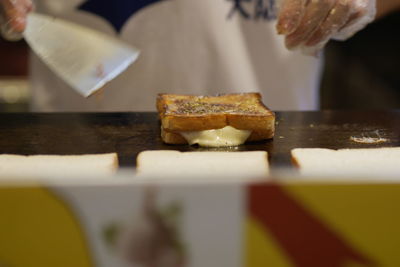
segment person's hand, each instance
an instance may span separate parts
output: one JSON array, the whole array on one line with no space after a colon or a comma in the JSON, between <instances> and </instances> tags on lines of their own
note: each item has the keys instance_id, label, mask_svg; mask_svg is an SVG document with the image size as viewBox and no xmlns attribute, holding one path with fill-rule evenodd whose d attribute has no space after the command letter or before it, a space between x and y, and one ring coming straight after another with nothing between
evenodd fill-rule
<instances>
[{"instance_id":1,"label":"person's hand","mask_svg":"<svg viewBox=\"0 0 400 267\"><path fill-rule=\"evenodd\" d=\"M361 29L374 19L376 11L375 4L375 0L282 0L278 17L277 30L279 34L285 35L285 43L288 49L301 48L306 51L315 51L319 50L332 38L344 40L348 38Z\"/></svg>"},{"instance_id":2,"label":"person's hand","mask_svg":"<svg viewBox=\"0 0 400 267\"><path fill-rule=\"evenodd\" d=\"M4 38L8 40L17 40L21 38L21 33L25 30L26 24L26 17L29 12L33 10L33 4L31 0L0 0L0 13L1 33Z\"/></svg>"}]
</instances>

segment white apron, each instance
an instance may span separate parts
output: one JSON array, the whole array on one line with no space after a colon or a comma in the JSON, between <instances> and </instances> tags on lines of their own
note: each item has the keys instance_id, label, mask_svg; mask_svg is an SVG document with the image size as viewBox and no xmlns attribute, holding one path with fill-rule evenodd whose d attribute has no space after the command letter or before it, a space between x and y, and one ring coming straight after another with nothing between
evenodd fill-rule
<instances>
[{"instance_id":1,"label":"white apron","mask_svg":"<svg viewBox=\"0 0 400 267\"><path fill-rule=\"evenodd\" d=\"M269 0L75 0L35 0L37 11L80 23L118 37L140 49L141 54L137 62L126 71L106 86L100 96L86 99L82 97L53 74L33 54L31 62L32 92L32 110L37 111L155 111L155 96L159 93L210 94L237 92L261 92L265 104L273 110L312 110L318 108L318 90L321 60L286 50L283 43L283 38L276 35L274 18L268 8Z\"/></svg>"}]
</instances>

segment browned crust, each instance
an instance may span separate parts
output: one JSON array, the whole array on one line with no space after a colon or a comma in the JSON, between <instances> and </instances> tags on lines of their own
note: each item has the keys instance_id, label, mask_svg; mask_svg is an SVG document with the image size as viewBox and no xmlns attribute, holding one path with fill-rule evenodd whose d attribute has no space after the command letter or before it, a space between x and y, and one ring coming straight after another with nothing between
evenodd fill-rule
<instances>
[{"instance_id":1,"label":"browned crust","mask_svg":"<svg viewBox=\"0 0 400 267\"><path fill-rule=\"evenodd\" d=\"M241 114L229 114L227 115L226 116L227 120L225 126L229 125L237 129L244 130L262 131L269 130L274 130L275 126L275 115L273 114L268 115L264 116L257 116Z\"/></svg>"},{"instance_id":2,"label":"browned crust","mask_svg":"<svg viewBox=\"0 0 400 267\"><path fill-rule=\"evenodd\" d=\"M172 131L195 131L215 129L219 129L224 127L228 125L227 122L227 116L224 114L214 114L210 115L194 116L189 117L185 116L168 116L168 115L161 117L161 123L163 128Z\"/></svg>"},{"instance_id":3,"label":"browned crust","mask_svg":"<svg viewBox=\"0 0 400 267\"><path fill-rule=\"evenodd\" d=\"M261 94L257 93L241 93L239 94L226 94L215 96L201 96L187 95L165 94L159 94L157 98L156 105L158 111L161 116L165 116L170 115L170 116L197 117L209 116L216 114L243 114L259 116L274 115L262 102ZM202 109L202 112L196 112L197 110L193 107L200 107L205 104L216 108L220 107L219 111L214 111L212 108L207 110ZM189 104L189 108L184 111L179 109L188 104ZM225 111L224 108L233 110L229 111Z\"/></svg>"},{"instance_id":4,"label":"browned crust","mask_svg":"<svg viewBox=\"0 0 400 267\"><path fill-rule=\"evenodd\" d=\"M114 159L112 165L113 170L116 172L118 170L119 166L119 161L117 153L114 153Z\"/></svg>"},{"instance_id":5,"label":"browned crust","mask_svg":"<svg viewBox=\"0 0 400 267\"><path fill-rule=\"evenodd\" d=\"M187 144L187 143L186 139L179 134L178 133L174 133L166 131L162 129L161 132L161 136L163 141L168 144Z\"/></svg>"},{"instance_id":6,"label":"browned crust","mask_svg":"<svg viewBox=\"0 0 400 267\"><path fill-rule=\"evenodd\" d=\"M195 131L215 129L219 129L229 125L238 129L262 131L269 128L274 127L275 118L275 114L262 104L260 93L245 93L243 94L229 94L218 96L206 96L202 97L186 95L177 95L159 94L157 100L157 107L160 116L162 127L167 130L176 132L185 131ZM233 111L227 112L203 113L183 113L179 111L180 103L181 100L189 101L194 100L203 103L213 103L216 105L234 105ZM239 102L241 108L249 108L249 111L244 110L234 111Z\"/></svg>"},{"instance_id":7,"label":"browned crust","mask_svg":"<svg viewBox=\"0 0 400 267\"><path fill-rule=\"evenodd\" d=\"M246 93L226 94L222 94L215 96L204 96L186 95L170 94L160 93L157 97L157 110L160 112L165 110L166 108L165 104L171 104L176 101L183 100L205 99L207 102L216 103L220 103L222 98L226 102L233 102L242 101L246 99L255 99L259 100L262 105L261 98L262 98L260 93Z\"/></svg>"},{"instance_id":8,"label":"browned crust","mask_svg":"<svg viewBox=\"0 0 400 267\"><path fill-rule=\"evenodd\" d=\"M296 169L300 169L301 167L299 163L296 158L292 155L291 156L291 160L292 164Z\"/></svg>"}]
</instances>

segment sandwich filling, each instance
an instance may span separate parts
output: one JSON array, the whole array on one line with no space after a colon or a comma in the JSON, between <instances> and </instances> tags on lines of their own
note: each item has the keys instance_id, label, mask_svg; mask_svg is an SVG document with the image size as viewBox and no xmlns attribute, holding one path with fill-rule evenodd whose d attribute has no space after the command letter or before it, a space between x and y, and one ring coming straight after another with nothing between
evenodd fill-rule
<instances>
[{"instance_id":1,"label":"sandwich filling","mask_svg":"<svg viewBox=\"0 0 400 267\"><path fill-rule=\"evenodd\" d=\"M191 131L179 132L187 141L191 145L197 144L201 146L208 147L216 147L233 146L237 146L243 144L247 140L251 133L251 131L247 130L239 130L235 128L230 126L225 127L220 129L216 129L199 131Z\"/></svg>"}]
</instances>

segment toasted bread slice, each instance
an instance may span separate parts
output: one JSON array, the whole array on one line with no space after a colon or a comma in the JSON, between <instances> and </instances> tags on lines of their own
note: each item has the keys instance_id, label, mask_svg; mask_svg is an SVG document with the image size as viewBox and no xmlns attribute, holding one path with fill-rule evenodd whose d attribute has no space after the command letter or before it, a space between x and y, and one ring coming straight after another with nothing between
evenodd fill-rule
<instances>
[{"instance_id":1,"label":"toasted bread slice","mask_svg":"<svg viewBox=\"0 0 400 267\"><path fill-rule=\"evenodd\" d=\"M180 134L180 132L191 131L199 131L224 128L228 125L240 130L250 130L251 134L247 141L255 141L272 138L274 134L275 114L271 111L263 104L259 93L244 93L242 94L231 94L216 96L201 96L183 95L159 94L157 101L157 108L160 116L162 127L162 137L164 142L172 144L183 144L187 142Z\"/></svg>"}]
</instances>

